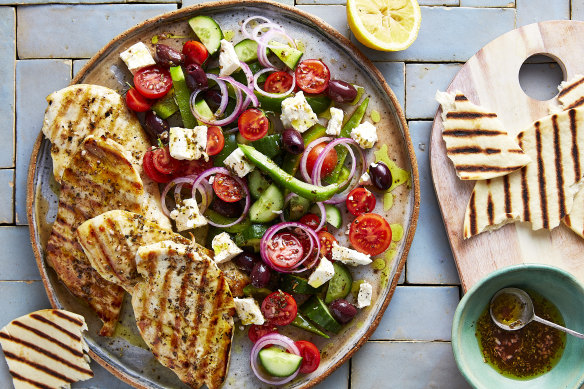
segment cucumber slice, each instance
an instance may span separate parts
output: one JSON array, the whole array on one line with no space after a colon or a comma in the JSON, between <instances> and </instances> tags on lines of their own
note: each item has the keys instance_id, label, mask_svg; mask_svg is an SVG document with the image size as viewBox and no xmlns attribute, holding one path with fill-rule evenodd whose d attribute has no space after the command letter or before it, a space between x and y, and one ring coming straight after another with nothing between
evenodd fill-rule
<instances>
[{"instance_id":1,"label":"cucumber slice","mask_svg":"<svg viewBox=\"0 0 584 389\"><path fill-rule=\"evenodd\" d=\"M291 274L286 273L282 275L280 282L280 287L283 291L291 293L310 294L317 294L322 290L322 286L318 288L315 288L309 285L307 279Z\"/></svg>"},{"instance_id":2,"label":"cucumber slice","mask_svg":"<svg viewBox=\"0 0 584 389\"><path fill-rule=\"evenodd\" d=\"M340 228L342 224L342 216L339 208L329 204L324 204L326 215L326 222L336 228ZM320 211L319 206L315 205L311 208L310 212L320 216Z\"/></svg>"},{"instance_id":3,"label":"cucumber slice","mask_svg":"<svg viewBox=\"0 0 584 389\"><path fill-rule=\"evenodd\" d=\"M288 353L277 347L269 347L261 350L258 355L260 363L269 374L275 377L287 377L293 374L297 370L299 369L303 359L302 357L294 354Z\"/></svg>"},{"instance_id":4,"label":"cucumber slice","mask_svg":"<svg viewBox=\"0 0 584 389\"><path fill-rule=\"evenodd\" d=\"M280 43L276 41L270 41L269 44L271 46L270 49L283 63L291 69L295 69L303 54L303 52L287 45Z\"/></svg>"},{"instance_id":5,"label":"cucumber slice","mask_svg":"<svg viewBox=\"0 0 584 389\"><path fill-rule=\"evenodd\" d=\"M248 186L251 194L254 199L258 199L265 191L270 185L270 181L267 180L259 170L253 170L248 177Z\"/></svg>"},{"instance_id":6,"label":"cucumber slice","mask_svg":"<svg viewBox=\"0 0 584 389\"><path fill-rule=\"evenodd\" d=\"M164 97L155 102L152 106L152 111L153 109L158 116L163 119L166 119L171 116L178 111L179 108L175 100L174 91L172 88Z\"/></svg>"},{"instance_id":7,"label":"cucumber slice","mask_svg":"<svg viewBox=\"0 0 584 389\"><path fill-rule=\"evenodd\" d=\"M234 222L237 218L228 218L222 215L211 209L207 209L204 216L213 222L217 224L224 225ZM228 227L216 227L229 233L236 233L241 232L245 230L250 227L251 223L250 219L247 217L240 222L235 225Z\"/></svg>"},{"instance_id":8,"label":"cucumber slice","mask_svg":"<svg viewBox=\"0 0 584 389\"><path fill-rule=\"evenodd\" d=\"M325 302L328 304L337 299L344 298L350 293L353 280L350 272L346 266L338 262L333 262L334 271L335 271L333 278L330 280L325 298Z\"/></svg>"},{"instance_id":9,"label":"cucumber slice","mask_svg":"<svg viewBox=\"0 0 584 389\"><path fill-rule=\"evenodd\" d=\"M191 93L186 84L182 67L178 66L169 69L173 84L177 104L180 112L184 128L194 128L197 122L190 109L190 97Z\"/></svg>"},{"instance_id":10,"label":"cucumber slice","mask_svg":"<svg viewBox=\"0 0 584 389\"><path fill-rule=\"evenodd\" d=\"M213 113L207 103L204 99L195 102L194 108L201 116L208 119L212 119L214 117ZM198 125L206 125L200 121L196 118Z\"/></svg>"},{"instance_id":11,"label":"cucumber slice","mask_svg":"<svg viewBox=\"0 0 584 389\"><path fill-rule=\"evenodd\" d=\"M328 308L320 297L314 295L300 307L300 311L310 320L324 329L331 332L338 333L342 327L340 323L334 318Z\"/></svg>"},{"instance_id":12,"label":"cucumber slice","mask_svg":"<svg viewBox=\"0 0 584 389\"><path fill-rule=\"evenodd\" d=\"M255 298L256 299L262 301L270 294L273 292L269 289L265 288L258 288L250 284L248 284L243 288L243 292L246 296Z\"/></svg>"},{"instance_id":13,"label":"cucumber slice","mask_svg":"<svg viewBox=\"0 0 584 389\"><path fill-rule=\"evenodd\" d=\"M240 60L247 63L250 62L258 60L257 53L257 49L258 45L256 41L249 39L244 39L235 45L234 48L237 55Z\"/></svg>"},{"instance_id":14,"label":"cucumber slice","mask_svg":"<svg viewBox=\"0 0 584 389\"><path fill-rule=\"evenodd\" d=\"M298 196L294 196L290 199L289 206L289 217L288 219L293 221L299 219L307 213L310 205L310 201L302 197Z\"/></svg>"},{"instance_id":15,"label":"cucumber slice","mask_svg":"<svg viewBox=\"0 0 584 389\"><path fill-rule=\"evenodd\" d=\"M265 223L273 220L279 216L279 211L283 211L284 201L284 197L282 192L275 184L271 184L264 192L255 203L253 203L249 211L250 220L253 222Z\"/></svg>"},{"instance_id":16,"label":"cucumber slice","mask_svg":"<svg viewBox=\"0 0 584 389\"><path fill-rule=\"evenodd\" d=\"M281 152L281 140L282 138L280 134L276 134L272 135L268 135L258 140L251 142L251 145L255 147L259 151L261 152L269 158L273 158Z\"/></svg>"},{"instance_id":17,"label":"cucumber slice","mask_svg":"<svg viewBox=\"0 0 584 389\"><path fill-rule=\"evenodd\" d=\"M200 15L192 18L188 22L190 26L200 40L207 49L210 55L214 55L219 50L221 43L220 43L224 36L222 30L215 20L208 16L204 15Z\"/></svg>"},{"instance_id":18,"label":"cucumber slice","mask_svg":"<svg viewBox=\"0 0 584 389\"><path fill-rule=\"evenodd\" d=\"M242 232L236 234L234 242L235 242L237 246L252 247L254 251L258 252L261 239L266 232L269 227L265 225L259 224L252 224L251 226Z\"/></svg>"}]
</instances>

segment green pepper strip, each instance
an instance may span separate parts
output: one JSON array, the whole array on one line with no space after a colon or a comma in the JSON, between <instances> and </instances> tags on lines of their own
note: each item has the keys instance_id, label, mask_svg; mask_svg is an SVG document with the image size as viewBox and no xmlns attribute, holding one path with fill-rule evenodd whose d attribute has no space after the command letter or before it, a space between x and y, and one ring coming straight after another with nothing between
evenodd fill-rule
<instances>
[{"instance_id":1,"label":"green pepper strip","mask_svg":"<svg viewBox=\"0 0 584 389\"><path fill-rule=\"evenodd\" d=\"M299 311L291 324L294 326L310 332L314 333L327 339L331 338L326 334L320 330L314 325L307 320Z\"/></svg>"},{"instance_id":2,"label":"green pepper strip","mask_svg":"<svg viewBox=\"0 0 584 389\"><path fill-rule=\"evenodd\" d=\"M364 116L369 102L369 98L367 96L364 100L352 115L342 128L340 133L340 137L350 137L351 131L360 124ZM331 173L324 178L324 181L329 184L336 183L342 168L344 165L345 161L348 151L345 147L336 147L338 163L337 164Z\"/></svg>"},{"instance_id":3,"label":"green pepper strip","mask_svg":"<svg viewBox=\"0 0 584 389\"><path fill-rule=\"evenodd\" d=\"M198 124L190 108L190 97L191 93L186 84L184 74L180 66L176 67L171 67L170 72L175 92L176 101L180 112L184 127L187 128L193 128Z\"/></svg>"},{"instance_id":4,"label":"green pepper strip","mask_svg":"<svg viewBox=\"0 0 584 389\"><path fill-rule=\"evenodd\" d=\"M318 202L328 200L338 191L339 187L338 183L331 184L323 187L316 186L302 181L287 173L270 159L258 151L254 147L247 145L239 144L238 146L242 151L246 157L262 171L270 176L276 183L293 192L313 202Z\"/></svg>"}]
</instances>

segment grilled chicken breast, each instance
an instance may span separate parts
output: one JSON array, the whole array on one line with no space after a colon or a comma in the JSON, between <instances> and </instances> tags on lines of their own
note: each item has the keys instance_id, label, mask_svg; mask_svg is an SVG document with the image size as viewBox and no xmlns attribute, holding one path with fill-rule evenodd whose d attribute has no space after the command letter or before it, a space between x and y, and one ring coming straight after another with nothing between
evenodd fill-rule
<instances>
[{"instance_id":1,"label":"grilled chicken breast","mask_svg":"<svg viewBox=\"0 0 584 389\"><path fill-rule=\"evenodd\" d=\"M70 86L55 92L47 97L48 106L45 113L42 130L44 134L52 143L51 150L54 175L57 182L61 182L63 174L71 159L87 136L92 134L96 137L104 136L122 145L127 152L127 158L134 166L141 176L146 195L144 199L145 216L167 228L171 227L170 221L162 212L160 206L160 195L158 185L147 176L143 171L141 162L144 154L150 146L150 142L136 117L126 106L122 97L112 89L96 85L81 84Z\"/></svg>"},{"instance_id":2,"label":"grilled chicken breast","mask_svg":"<svg viewBox=\"0 0 584 389\"><path fill-rule=\"evenodd\" d=\"M126 153L120 145L109 139L102 139L88 136L73 156L69 165L63 173L57 216L47 244L46 261L56 272L61 280L74 295L85 300L97 313L103 322L102 335L111 335L117 321L123 297L123 289L101 277L91 264L76 239L76 229L87 220L111 209L122 209L141 213L144 194L142 183L137 171L126 157Z\"/></svg>"},{"instance_id":3,"label":"grilled chicken breast","mask_svg":"<svg viewBox=\"0 0 584 389\"><path fill-rule=\"evenodd\" d=\"M90 379L94 376L89 365L88 347L82 337L82 332L88 329L82 316L63 310L47 309L34 312L16 319L0 330L0 342L16 389L25 389L35 388L52 389L69 388L71 383Z\"/></svg>"},{"instance_id":4,"label":"grilled chicken breast","mask_svg":"<svg viewBox=\"0 0 584 389\"><path fill-rule=\"evenodd\" d=\"M178 244L172 241L165 241L146 246L139 247L137 255L137 269L143 279L135 285L132 302L139 331L159 362L173 370L183 382L193 388L198 388L205 384L211 389L220 387L225 379L229 365L230 351L234 325L235 305L226 279L215 263L206 256L202 256L190 246Z\"/></svg>"},{"instance_id":5,"label":"grilled chicken breast","mask_svg":"<svg viewBox=\"0 0 584 389\"><path fill-rule=\"evenodd\" d=\"M454 93L437 92L436 98L442 107L442 116L444 128L442 135L445 142L447 155L453 163L457 176L463 180L485 180L505 175L526 165L531 160L507 132L496 114L472 103L461 93Z\"/></svg>"},{"instance_id":6,"label":"grilled chicken breast","mask_svg":"<svg viewBox=\"0 0 584 389\"><path fill-rule=\"evenodd\" d=\"M560 221L572 210L575 195L581 189L584 169L584 108L573 109L545 117L533 123L530 128L520 133L517 138L522 149L530 156L533 161L523 168L506 176L477 182L473 190L466 210L464 224L464 239L468 238L487 230L494 230L509 222L520 221L530 222L533 230L552 229L559 225Z\"/></svg>"}]
</instances>

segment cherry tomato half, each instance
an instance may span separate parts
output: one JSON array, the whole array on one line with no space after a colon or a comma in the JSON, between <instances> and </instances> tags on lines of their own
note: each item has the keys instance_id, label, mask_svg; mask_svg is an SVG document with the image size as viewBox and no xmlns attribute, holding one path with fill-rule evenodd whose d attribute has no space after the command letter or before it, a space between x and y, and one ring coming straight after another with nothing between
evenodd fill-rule
<instances>
[{"instance_id":1,"label":"cherry tomato half","mask_svg":"<svg viewBox=\"0 0 584 389\"><path fill-rule=\"evenodd\" d=\"M185 64L187 65L191 63L196 63L194 64L202 65L208 58L209 54L205 46L201 42L195 41L187 41L183 46L182 52L185 56Z\"/></svg>"},{"instance_id":2,"label":"cherry tomato half","mask_svg":"<svg viewBox=\"0 0 584 389\"><path fill-rule=\"evenodd\" d=\"M238 122L238 129L242 136L247 139L253 141L257 140L265 136L269 129L269 120L265 114L260 109L254 108L250 108L242 113L239 117Z\"/></svg>"},{"instance_id":3,"label":"cherry tomato half","mask_svg":"<svg viewBox=\"0 0 584 389\"><path fill-rule=\"evenodd\" d=\"M327 66L322 61L315 59L310 59L300 62L295 71L296 81L299 88L306 93L316 94L324 92L328 86L330 78L330 72Z\"/></svg>"},{"instance_id":4,"label":"cherry tomato half","mask_svg":"<svg viewBox=\"0 0 584 389\"><path fill-rule=\"evenodd\" d=\"M267 321L278 326L282 326L290 324L293 321L297 314L297 305L295 300L290 294L280 291L276 291L267 296L262 303L261 310Z\"/></svg>"},{"instance_id":5,"label":"cherry tomato half","mask_svg":"<svg viewBox=\"0 0 584 389\"><path fill-rule=\"evenodd\" d=\"M264 90L269 93L283 93L288 91L292 87L293 79L292 75L284 71L278 71L269 75L266 80L264 86Z\"/></svg>"},{"instance_id":6,"label":"cherry tomato half","mask_svg":"<svg viewBox=\"0 0 584 389\"><path fill-rule=\"evenodd\" d=\"M319 366L321 357L318 348L312 343L308 341L300 340L302 341L296 341L295 344L300 351L300 355L303 359L299 372L305 374L311 373L315 371Z\"/></svg>"},{"instance_id":7,"label":"cherry tomato half","mask_svg":"<svg viewBox=\"0 0 584 389\"><path fill-rule=\"evenodd\" d=\"M161 173L154 167L153 158L153 150L149 150L144 154L143 161L143 167L146 174L149 177L154 181L160 183L166 183L172 180L173 176Z\"/></svg>"},{"instance_id":8,"label":"cherry tomato half","mask_svg":"<svg viewBox=\"0 0 584 389\"><path fill-rule=\"evenodd\" d=\"M219 173L214 176L213 184L213 188L217 196L222 200L226 202L235 202L239 201L243 198L245 193L243 189L239 183L232 177L224 174Z\"/></svg>"},{"instance_id":9,"label":"cherry tomato half","mask_svg":"<svg viewBox=\"0 0 584 389\"><path fill-rule=\"evenodd\" d=\"M181 161L173 158L170 154L168 145L164 147L156 149L152 151L152 158L153 164L156 170L161 173L168 175L172 175L180 169Z\"/></svg>"},{"instance_id":10,"label":"cherry tomato half","mask_svg":"<svg viewBox=\"0 0 584 389\"><path fill-rule=\"evenodd\" d=\"M307 213L300 218L299 222L309 227L313 230L316 230L320 223L320 217L315 214L311 213Z\"/></svg>"},{"instance_id":11,"label":"cherry tomato half","mask_svg":"<svg viewBox=\"0 0 584 389\"><path fill-rule=\"evenodd\" d=\"M263 325L259 325L253 324L251 325L248 331L248 336L250 340L254 343L262 337L268 334L272 333L276 333L279 331L275 325L267 323Z\"/></svg>"},{"instance_id":12,"label":"cherry tomato half","mask_svg":"<svg viewBox=\"0 0 584 389\"><path fill-rule=\"evenodd\" d=\"M356 216L373 211L376 204L376 199L374 195L368 190L364 188L360 187L352 190L347 197L346 202L347 209L352 215Z\"/></svg>"},{"instance_id":13,"label":"cherry tomato half","mask_svg":"<svg viewBox=\"0 0 584 389\"><path fill-rule=\"evenodd\" d=\"M220 127L212 126L207 128L207 140L206 151L209 156L213 156L219 154L222 150L224 146L225 141L223 133Z\"/></svg>"},{"instance_id":14,"label":"cherry tomato half","mask_svg":"<svg viewBox=\"0 0 584 389\"><path fill-rule=\"evenodd\" d=\"M266 246L266 256L277 266L283 268L289 268L295 265L303 258L304 254L303 246L299 238L296 235L286 232L275 234Z\"/></svg>"},{"instance_id":15,"label":"cherry tomato half","mask_svg":"<svg viewBox=\"0 0 584 389\"><path fill-rule=\"evenodd\" d=\"M172 87L172 80L168 70L156 65L154 65L138 70L134 76L134 84L139 93L143 96L149 99L157 99L166 95Z\"/></svg>"},{"instance_id":16,"label":"cherry tomato half","mask_svg":"<svg viewBox=\"0 0 584 389\"><path fill-rule=\"evenodd\" d=\"M126 94L126 103L128 107L132 110L136 112L145 112L149 110L153 103L153 102L147 99L143 96L134 88L130 88Z\"/></svg>"},{"instance_id":17,"label":"cherry tomato half","mask_svg":"<svg viewBox=\"0 0 584 389\"><path fill-rule=\"evenodd\" d=\"M333 235L326 231L320 231L316 233L320 241L320 254L330 260L332 259L332 249L333 243L337 242L336 238Z\"/></svg>"},{"instance_id":18,"label":"cherry tomato half","mask_svg":"<svg viewBox=\"0 0 584 389\"><path fill-rule=\"evenodd\" d=\"M374 256L383 253L389 246L392 239L392 231L387 221L379 215L374 213L366 213L358 216L352 223L350 227L349 238L352 245L357 251Z\"/></svg>"},{"instance_id":19,"label":"cherry tomato half","mask_svg":"<svg viewBox=\"0 0 584 389\"><path fill-rule=\"evenodd\" d=\"M322 165L321 172L321 178L322 178L331 173L334 169L337 163L338 158L336 150L333 147L328 153L325 158ZM312 172L318 158L324 148L325 148L328 143L324 142L319 144L312 148L307 158L306 166L308 174L312 177Z\"/></svg>"}]
</instances>

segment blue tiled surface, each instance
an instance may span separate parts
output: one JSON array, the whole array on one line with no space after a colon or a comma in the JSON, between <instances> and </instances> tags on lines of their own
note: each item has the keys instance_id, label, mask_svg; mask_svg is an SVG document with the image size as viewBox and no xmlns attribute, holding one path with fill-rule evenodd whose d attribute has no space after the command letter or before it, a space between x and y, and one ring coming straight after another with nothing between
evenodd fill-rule
<instances>
[{"instance_id":1,"label":"blue tiled surface","mask_svg":"<svg viewBox=\"0 0 584 389\"><path fill-rule=\"evenodd\" d=\"M0 210L0 223L7 224L12 224L14 221L14 169L0 169L0 197L5 205Z\"/></svg>"},{"instance_id":2,"label":"blue tiled surface","mask_svg":"<svg viewBox=\"0 0 584 389\"><path fill-rule=\"evenodd\" d=\"M14 77L15 70L16 22L16 16L15 9L10 7L0 7L0 34L1 38L0 43L0 78L0 119L0 140L0 168L14 167L14 124L15 88Z\"/></svg>"}]
</instances>

